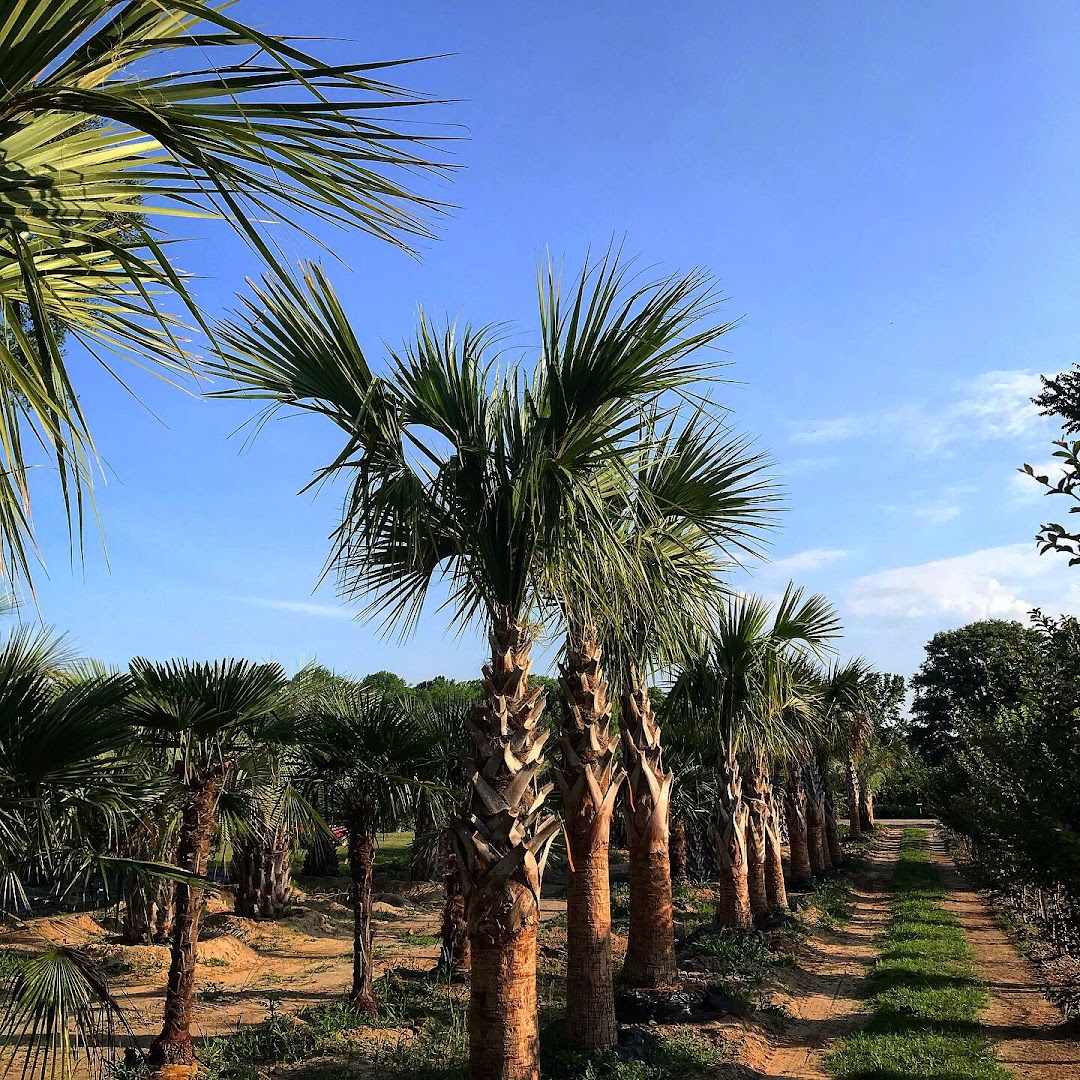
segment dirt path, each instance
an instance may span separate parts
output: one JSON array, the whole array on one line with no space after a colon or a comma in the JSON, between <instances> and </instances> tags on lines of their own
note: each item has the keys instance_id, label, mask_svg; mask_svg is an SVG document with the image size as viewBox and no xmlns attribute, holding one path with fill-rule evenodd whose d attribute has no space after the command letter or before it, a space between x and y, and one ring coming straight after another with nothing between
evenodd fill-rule
<instances>
[{"instance_id":1,"label":"dirt path","mask_svg":"<svg viewBox=\"0 0 1080 1080\"><path fill-rule=\"evenodd\" d=\"M826 1076L821 1064L831 1043L852 1031L866 1017L860 987L876 951L875 939L889 919L891 897L890 884L898 854L901 827L890 824L882 827L882 835L872 851L870 871L856 883L852 919L839 931L812 942L800 953L800 970L787 986L789 993L778 1001L795 1019L786 1030L761 1074L761 1080L778 1080L786 1077L817 1080Z\"/></svg>"},{"instance_id":2,"label":"dirt path","mask_svg":"<svg viewBox=\"0 0 1080 1080\"><path fill-rule=\"evenodd\" d=\"M975 953L977 972L990 990L991 1002L981 1019L981 1025L994 1040L997 1059L1024 1080L1064 1080L1080 1076L1080 1038L1075 1027L1067 1027L1060 1011L1043 996L1031 964L1023 957L998 925L980 894L970 888L956 868L937 833L930 833L932 859L939 866L949 893L945 905L959 920Z\"/></svg>"}]
</instances>

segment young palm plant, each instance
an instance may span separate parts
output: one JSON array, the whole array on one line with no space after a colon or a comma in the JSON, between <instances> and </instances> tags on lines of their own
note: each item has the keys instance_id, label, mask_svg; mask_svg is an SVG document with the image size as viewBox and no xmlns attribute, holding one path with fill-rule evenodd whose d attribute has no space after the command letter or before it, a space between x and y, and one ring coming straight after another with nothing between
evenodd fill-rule
<instances>
[{"instance_id":1,"label":"young palm plant","mask_svg":"<svg viewBox=\"0 0 1080 1080\"><path fill-rule=\"evenodd\" d=\"M487 631L492 657L483 672L484 695L473 720L473 771L466 810L453 831L465 889L471 940L470 1071L473 1080L534 1080L538 1075L536 964L539 892L544 866L559 824L543 810L544 690L530 685L531 648L544 571L568 535L588 538L594 549L589 561L625 565L604 488L625 458L641 408L661 394L689 385L708 372L692 355L727 328L715 320L717 299L708 278L698 273L634 285L617 256L584 270L566 302L552 267L540 281L541 356L529 378L497 352L491 332L469 328L437 334L423 321L413 343L393 359L390 378L376 380L329 286L316 270L303 286L267 283L248 306L248 319L223 328L227 364L221 370L242 383L233 393L297 406L330 417L347 435L344 450L320 475L344 471L352 480L333 556L344 595L368 600L367 611L406 631L413 625L433 584L445 583L454 626L479 622Z\"/></svg>"},{"instance_id":2,"label":"young palm plant","mask_svg":"<svg viewBox=\"0 0 1080 1080\"><path fill-rule=\"evenodd\" d=\"M129 676L92 673L89 677L72 678L73 654L61 637L23 627L14 630L0 647L0 907L7 920L17 921L29 906L29 888L47 887L60 894L98 874L106 880L133 869L133 860L107 857L124 834L127 819L142 811L150 785L134 751L134 733L121 708L131 686ZM104 976L83 953L52 941L32 920L25 925L40 938L41 951L19 965L11 982L2 1021L11 1055L24 1054L24 1073L44 1075L69 1072L81 1051L92 1052L122 1017Z\"/></svg>"},{"instance_id":3,"label":"young palm plant","mask_svg":"<svg viewBox=\"0 0 1080 1080\"><path fill-rule=\"evenodd\" d=\"M228 223L273 267L278 263L262 223L272 220L306 233L313 220L354 228L402 246L427 234L433 204L412 189L412 179L433 167L430 141L411 119L423 99L382 80L397 62L328 64L284 39L246 25L207 0L8 0L0 25L0 325L0 367L5 385L0 403L3 467L0 471L0 554L7 577L30 579L31 523L27 492L29 473L23 441L28 430L55 458L64 503L77 537L93 470L95 447L63 349L64 338L78 342L108 369L111 355L154 367L166 375L185 371L188 358L176 332L175 308L207 330L188 279L177 267L163 223L211 217Z\"/></svg>"},{"instance_id":4,"label":"young palm plant","mask_svg":"<svg viewBox=\"0 0 1080 1080\"><path fill-rule=\"evenodd\" d=\"M759 597L735 596L722 611L702 652L682 666L672 691L673 705L698 724L712 742L717 771L716 830L720 873L717 923L739 929L749 929L753 922L747 872L747 826L749 811L743 792L743 777L738 755L751 732L775 722L784 699L784 671L789 660L800 653L822 653L840 630L834 609L819 595L805 597L803 591L789 584L774 613Z\"/></svg>"},{"instance_id":5,"label":"young palm plant","mask_svg":"<svg viewBox=\"0 0 1080 1080\"><path fill-rule=\"evenodd\" d=\"M130 664L135 689L126 706L129 722L150 737L162 738L170 747L181 820L177 844L177 865L195 878L205 877L222 792L230 777L241 769L244 753L288 737L277 712L286 679L280 665L232 661L209 663L174 661L160 665L138 658ZM162 1031L151 1046L149 1060L152 1067L195 1065L191 1028L203 888L188 880L176 885L174 927Z\"/></svg>"},{"instance_id":6,"label":"young palm plant","mask_svg":"<svg viewBox=\"0 0 1080 1080\"><path fill-rule=\"evenodd\" d=\"M351 899L354 917L352 1005L360 1012L375 1010L372 892L378 834L408 819L416 789L439 772L440 731L427 714L426 707L414 697L401 697L361 685L321 669L310 670L303 708L312 737L303 750L305 765L299 770L309 776L307 787L323 787L325 795L318 800L346 827ZM438 807L438 791L431 791Z\"/></svg>"}]
</instances>

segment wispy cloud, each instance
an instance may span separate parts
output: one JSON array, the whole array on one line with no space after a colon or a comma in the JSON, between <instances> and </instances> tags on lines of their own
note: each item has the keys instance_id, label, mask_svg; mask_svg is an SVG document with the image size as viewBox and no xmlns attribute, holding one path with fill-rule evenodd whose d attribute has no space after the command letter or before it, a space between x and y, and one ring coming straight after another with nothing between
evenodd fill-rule
<instances>
[{"instance_id":1,"label":"wispy cloud","mask_svg":"<svg viewBox=\"0 0 1080 1080\"><path fill-rule=\"evenodd\" d=\"M297 601L255 597L244 597L245 602L265 608L316 617L343 619L354 619L355 611L342 606L303 601Z\"/></svg>"},{"instance_id":2,"label":"wispy cloud","mask_svg":"<svg viewBox=\"0 0 1080 1080\"><path fill-rule=\"evenodd\" d=\"M852 615L892 620L934 617L963 621L991 618L1024 618L1033 607L1040 606L1056 611L1071 608L1080 596L1080 577L1061 557L1040 556L1034 543L1021 543L977 550L963 555L876 572L856 579L848 592L845 607Z\"/></svg>"},{"instance_id":3,"label":"wispy cloud","mask_svg":"<svg viewBox=\"0 0 1080 1080\"><path fill-rule=\"evenodd\" d=\"M1015 438L1027 435L1048 425L1029 398L1041 389L1040 376L1032 371L988 371L957 387L953 399L940 402L916 402L865 414L805 422L792 433L794 441L804 443L823 443L870 437L887 437L928 453L937 451L953 443Z\"/></svg>"},{"instance_id":4,"label":"wispy cloud","mask_svg":"<svg viewBox=\"0 0 1080 1080\"><path fill-rule=\"evenodd\" d=\"M791 574L819 569L826 565L849 557L851 552L845 549L831 548L812 548L777 560L771 561L766 568L769 573L787 576Z\"/></svg>"}]
</instances>

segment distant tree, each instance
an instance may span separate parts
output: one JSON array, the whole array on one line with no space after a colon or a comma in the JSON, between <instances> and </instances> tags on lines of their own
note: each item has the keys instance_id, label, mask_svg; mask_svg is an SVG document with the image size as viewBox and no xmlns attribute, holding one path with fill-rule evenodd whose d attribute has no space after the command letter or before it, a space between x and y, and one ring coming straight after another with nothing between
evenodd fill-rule
<instances>
[{"instance_id":1,"label":"distant tree","mask_svg":"<svg viewBox=\"0 0 1080 1080\"><path fill-rule=\"evenodd\" d=\"M999 710L1018 706L1022 699L1024 676L1032 670L1038 657L1039 638L1035 631L1016 621L983 620L960 628L935 634L926 647L926 659L909 683L913 692L911 736L912 745L929 765L938 765L948 758L957 740L957 721L962 715L984 720Z\"/></svg>"},{"instance_id":2,"label":"distant tree","mask_svg":"<svg viewBox=\"0 0 1080 1080\"><path fill-rule=\"evenodd\" d=\"M410 691L409 686L403 678L395 673L383 670L369 674L361 680L361 686L383 696L395 696L403 697L408 695Z\"/></svg>"}]
</instances>

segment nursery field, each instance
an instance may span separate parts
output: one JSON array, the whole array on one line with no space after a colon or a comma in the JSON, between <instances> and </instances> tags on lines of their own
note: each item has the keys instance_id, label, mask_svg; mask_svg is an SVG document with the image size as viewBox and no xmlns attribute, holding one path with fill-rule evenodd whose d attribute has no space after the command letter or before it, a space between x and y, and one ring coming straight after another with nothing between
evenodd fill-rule
<instances>
[{"instance_id":1,"label":"nursery field","mask_svg":"<svg viewBox=\"0 0 1080 1080\"><path fill-rule=\"evenodd\" d=\"M545 1076L653 1080L675 1076L755 1079L841 1077L984 1078L1069 1076L1080 1067L1080 1038L1042 994L1034 969L956 869L936 832L925 823L883 822L872 842L849 846L846 870L795 899L794 918L748 936L718 930L713 924L714 890L706 885L680 885L676 891L677 952L683 991L652 1016L647 996L619 991L620 1046L606 1057L587 1061L560 1049L565 977L565 871L552 868L541 904L539 998ZM467 986L437 973L443 885L406 880L408 833L386 836L373 901L377 1011L361 1017L347 1005L352 976L352 915L345 878L299 878L288 916L261 922L233 915L230 888L208 899L198 954L195 1026L198 1055L208 1076L239 1079L258 1075L412 1077L448 1080L465 1075ZM158 1028L169 958L167 947L120 945L113 909L40 918L32 935L7 934L5 954L41 943L39 934L86 951L106 974L139 1043L147 1047ZM625 853L612 852L613 955L618 965L625 951L628 914Z\"/></svg>"}]
</instances>

